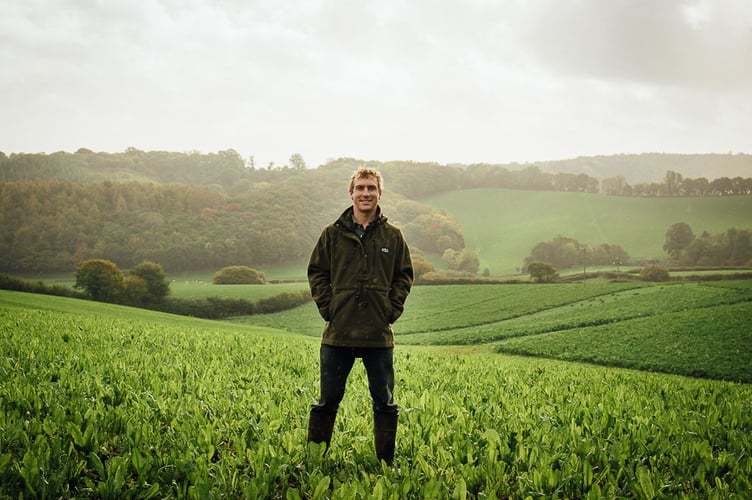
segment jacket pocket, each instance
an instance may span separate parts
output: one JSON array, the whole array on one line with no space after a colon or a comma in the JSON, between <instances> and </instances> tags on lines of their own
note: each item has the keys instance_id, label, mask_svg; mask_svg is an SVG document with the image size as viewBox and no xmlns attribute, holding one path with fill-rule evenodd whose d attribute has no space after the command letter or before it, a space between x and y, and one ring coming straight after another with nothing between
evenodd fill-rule
<instances>
[{"instance_id":1,"label":"jacket pocket","mask_svg":"<svg viewBox=\"0 0 752 500\"><path fill-rule=\"evenodd\" d=\"M369 288L367 291L369 298L369 305L371 310L367 313L372 321L378 324L386 325L390 324L390 319L392 315L392 308L387 289L379 288Z\"/></svg>"},{"instance_id":2,"label":"jacket pocket","mask_svg":"<svg viewBox=\"0 0 752 500\"><path fill-rule=\"evenodd\" d=\"M329 317L329 321L334 325L345 325L352 321L356 309L357 311L356 300L356 289L349 287L337 287L333 292L332 298L327 312Z\"/></svg>"}]
</instances>

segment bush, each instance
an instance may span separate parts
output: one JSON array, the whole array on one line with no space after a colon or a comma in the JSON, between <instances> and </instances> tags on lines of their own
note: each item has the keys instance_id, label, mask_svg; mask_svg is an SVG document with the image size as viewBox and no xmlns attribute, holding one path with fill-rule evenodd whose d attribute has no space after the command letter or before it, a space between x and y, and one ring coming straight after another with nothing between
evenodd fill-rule
<instances>
[{"instance_id":1,"label":"bush","mask_svg":"<svg viewBox=\"0 0 752 500\"><path fill-rule=\"evenodd\" d=\"M650 265L643 268L640 273L640 278L645 281L656 282L662 282L669 281L670 277L668 269L663 266L657 265Z\"/></svg>"},{"instance_id":2,"label":"bush","mask_svg":"<svg viewBox=\"0 0 752 500\"><path fill-rule=\"evenodd\" d=\"M217 284L265 284L265 278L263 273L246 266L228 266L217 271L212 278L212 283Z\"/></svg>"}]
</instances>

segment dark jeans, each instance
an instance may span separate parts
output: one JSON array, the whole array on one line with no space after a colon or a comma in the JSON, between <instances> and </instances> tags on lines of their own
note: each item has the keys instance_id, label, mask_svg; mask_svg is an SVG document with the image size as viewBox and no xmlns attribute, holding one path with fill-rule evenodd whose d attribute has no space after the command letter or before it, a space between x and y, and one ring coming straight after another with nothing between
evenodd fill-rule
<instances>
[{"instance_id":1,"label":"dark jeans","mask_svg":"<svg viewBox=\"0 0 752 500\"><path fill-rule=\"evenodd\" d=\"M336 413L344 395L348 376L354 364L356 358L362 358L367 374L369 387L374 413L397 415L398 407L394 400L393 393L394 385L393 348L356 348L331 346L322 344L320 350L320 397L318 403L311 406L311 412Z\"/></svg>"}]
</instances>

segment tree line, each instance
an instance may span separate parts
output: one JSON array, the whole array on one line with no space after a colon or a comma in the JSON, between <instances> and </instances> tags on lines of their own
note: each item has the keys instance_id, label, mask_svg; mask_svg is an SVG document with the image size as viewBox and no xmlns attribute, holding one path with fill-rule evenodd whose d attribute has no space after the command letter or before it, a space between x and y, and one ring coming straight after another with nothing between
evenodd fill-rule
<instances>
[{"instance_id":1,"label":"tree line","mask_svg":"<svg viewBox=\"0 0 752 500\"><path fill-rule=\"evenodd\" d=\"M287 165L258 168L252 158L244 159L233 149L215 153L151 151L146 152L131 147L120 153L98 153L82 148L74 152L0 154L0 183L44 179L66 180L78 183L139 181L143 182L200 185L211 185L216 189L228 194L242 193L259 186L281 183L298 183L303 179L309 179L311 171L326 178L332 178L331 174L351 171L363 164L377 168L392 180L391 190L409 199L416 199L458 189L493 188L599 193L620 196L645 196L650 197L752 195L752 178L723 176L715 179L684 177L674 169L667 169L662 182L629 184L623 175L608 176L602 180L584 173L549 172L534 164L498 164L484 163L443 165L434 162L393 161L387 162L367 161L351 158L340 158L309 170L300 154L292 154ZM663 155L667 165L674 165L671 159L682 155Z\"/></svg>"},{"instance_id":2,"label":"tree line","mask_svg":"<svg viewBox=\"0 0 752 500\"><path fill-rule=\"evenodd\" d=\"M695 197L718 196L752 195L752 178L745 178L738 176L733 178L723 177L709 180L705 177L694 178L685 178L680 173L673 171L667 171L662 183L639 183L632 186L628 184L623 176L612 177L604 179L601 183L603 193L607 195L645 197Z\"/></svg>"},{"instance_id":3,"label":"tree line","mask_svg":"<svg viewBox=\"0 0 752 500\"><path fill-rule=\"evenodd\" d=\"M667 232L663 248L669 255L672 261L680 265L693 266L752 266L752 230L746 229L729 228L725 233L711 234L705 231L697 237L687 223L681 222L672 225Z\"/></svg>"},{"instance_id":4,"label":"tree line","mask_svg":"<svg viewBox=\"0 0 752 500\"><path fill-rule=\"evenodd\" d=\"M531 249L530 255L526 257L524 271L529 271L530 264L537 263L548 263L556 269L560 270L586 266L624 265L630 262L630 255L618 244L604 244L593 246L583 243L575 239L559 235L551 240L538 243Z\"/></svg>"},{"instance_id":5,"label":"tree line","mask_svg":"<svg viewBox=\"0 0 752 500\"><path fill-rule=\"evenodd\" d=\"M673 224L666 232L663 248L667 253L669 263L682 266L737 267L745 267L752 266L752 230L746 229L729 228L723 233L711 234L706 231L697 237L688 224L681 222ZM572 269L577 267L596 266L624 266L634 264L629 254L619 244L603 244L596 246L591 246L572 238L559 235L551 240L537 243L525 259L524 271L552 277L557 270ZM550 268L543 268L541 264L547 264Z\"/></svg>"}]
</instances>

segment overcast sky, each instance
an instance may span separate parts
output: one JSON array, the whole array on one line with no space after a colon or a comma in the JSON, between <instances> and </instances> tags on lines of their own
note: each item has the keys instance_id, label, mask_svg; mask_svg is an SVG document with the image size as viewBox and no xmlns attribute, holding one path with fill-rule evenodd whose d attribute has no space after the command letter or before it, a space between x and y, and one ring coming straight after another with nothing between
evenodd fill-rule
<instances>
[{"instance_id":1,"label":"overcast sky","mask_svg":"<svg viewBox=\"0 0 752 500\"><path fill-rule=\"evenodd\" d=\"M300 153L311 168L336 157L457 163L520 163L605 154L655 152L678 153L752 153L752 1L748 0L299 0L0 0L0 152L73 152L82 146L95 151L118 152L130 147L146 150L215 152L231 148L261 167L287 164L292 153Z\"/></svg>"}]
</instances>

